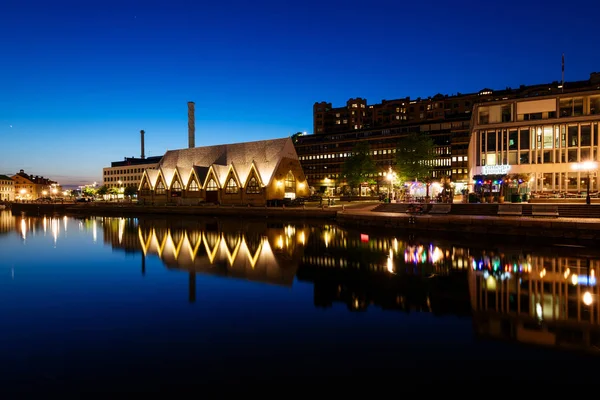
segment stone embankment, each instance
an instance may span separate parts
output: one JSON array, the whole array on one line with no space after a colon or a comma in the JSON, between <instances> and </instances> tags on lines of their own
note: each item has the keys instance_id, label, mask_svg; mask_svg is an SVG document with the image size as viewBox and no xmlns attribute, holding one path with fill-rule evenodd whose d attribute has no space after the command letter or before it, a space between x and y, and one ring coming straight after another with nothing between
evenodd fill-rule
<instances>
[{"instance_id":1,"label":"stone embankment","mask_svg":"<svg viewBox=\"0 0 600 400\"><path fill-rule=\"evenodd\" d=\"M406 212L406 205L394 204L384 205L374 202L352 202L331 207L308 206L304 207L242 207L220 206L146 206L124 203L58 204L16 203L11 206L13 214L23 213L30 216L48 215L112 216L131 217L147 215L200 216L240 218L271 218L279 220L334 220L339 224L347 227L385 229L406 232L441 232L462 235L505 236L547 238L561 238L571 241L600 242L600 218L590 217L600 212L600 205L579 205L575 208L564 209L564 213L568 213L568 217L558 216L532 216L527 208L523 209L528 215L508 216L497 215L497 207L479 205L453 204L450 212L442 214L428 214L432 211L430 206L425 214L411 214Z\"/></svg>"}]
</instances>

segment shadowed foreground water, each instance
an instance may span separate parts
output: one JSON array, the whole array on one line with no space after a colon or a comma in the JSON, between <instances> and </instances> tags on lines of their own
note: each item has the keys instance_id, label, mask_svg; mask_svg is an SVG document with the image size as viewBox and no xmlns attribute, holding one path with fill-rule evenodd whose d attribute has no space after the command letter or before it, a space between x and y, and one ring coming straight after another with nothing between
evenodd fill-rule
<instances>
[{"instance_id":1,"label":"shadowed foreground water","mask_svg":"<svg viewBox=\"0 0 600 400\"><path fill-rule=\"evenodd\" d=\"M345 230L334 225L258 220L179 219L155 217L149 219L41 217L13 216L5 210L0 215L0 350L2 393L14 392L154 390L211 382L224 383L249 382L284 383L311 377L311 382L328 382L343 377L361 378L358 383L392 377L400 382L482 379L511 365L541 379L570 373L583 363L596 362L600 336L598 294L595 277L600 261L600 250L549 243L461 243L459 238L421 238ZM579 377L589 370L577 368ZM505 379L523 379L520 374Z\"/></svg>"}]
</instances>

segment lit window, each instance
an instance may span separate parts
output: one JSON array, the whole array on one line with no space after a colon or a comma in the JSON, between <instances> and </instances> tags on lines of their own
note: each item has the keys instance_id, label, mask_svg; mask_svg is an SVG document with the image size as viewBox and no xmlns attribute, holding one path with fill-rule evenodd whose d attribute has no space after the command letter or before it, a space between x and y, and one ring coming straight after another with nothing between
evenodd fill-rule
<instances>
[{"instance_id":1,"label":"lit window","mask_svg":"<svg viewBox=\"0 0 600 400\"><path fill-rule=\"evenodd\" d=\"M188 187L188 191L199 191L199 186L196 180L194 178L189 185Z\"/></svg>"},{"instance_id":2,"label":"lit window","mask_svg":"<svg viewBox=\"0 0 600 400\"><path fill-rule=\"evenodd\" d=\"M211 178L206 187L207 192L208 191L216 191L218 190L218 186L215 180Z\"/></svg>"},{"instance_id":3,"label":"lit window","mask_svg":"<svg viewBox=\"0 0 600 400\"><path fill-rule=\"evenodd\" d=\"M238 186L234 179L232 178L230 178L227 183L226 186L225 193L228 194L237 194L239 191Z\"/></svg>"},{"instance_id":4,"label":"lit window","mask_svg":"<svg viewBox=\"0 0 600 400\"><path fill-rule=\"evenodd\" d=\"M249 194L259 194L260 192L260 187L255 176L252 176L252 177L248 182L246 189L246 193Z\"/></svg>"}]
</instances>

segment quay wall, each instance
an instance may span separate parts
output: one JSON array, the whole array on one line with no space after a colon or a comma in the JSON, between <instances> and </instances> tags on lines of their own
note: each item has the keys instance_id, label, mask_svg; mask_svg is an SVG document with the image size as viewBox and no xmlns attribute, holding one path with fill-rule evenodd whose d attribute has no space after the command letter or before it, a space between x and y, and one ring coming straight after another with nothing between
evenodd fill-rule
<instances>
[{"instance_id":1,"label":"quay wall","mask_svg":"<svg viewBox=\"0 0 600 400\"><path fill-rule=\"evenodd\" d=\"M562 238L571 241L600 241L600 220L584 219L579 220L551 217L517 217L465 215L415 215L399 214L392 216L387 213L378 213L374 212L367 214L361 213L339 212L336 218L337 223L343 226L352 227L386 229L407 232L441 232L454 234L458 236L508 236L546 238Z\"/></svg>"}]
</instances>

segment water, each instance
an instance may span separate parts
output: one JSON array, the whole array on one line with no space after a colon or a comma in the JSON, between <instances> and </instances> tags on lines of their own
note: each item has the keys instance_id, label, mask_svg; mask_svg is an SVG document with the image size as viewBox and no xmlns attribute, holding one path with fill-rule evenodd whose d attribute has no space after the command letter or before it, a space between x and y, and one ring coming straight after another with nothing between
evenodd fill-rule
<instances>
[{"instance_id":1,"label":"water","mask_svg":"<svg viewBox=\"0 0 600 400\"><path fill-rule=\"evenodd\" d=\"M420 238L382 231L361 232L321 223L288 223L265 220L230 220L160 217L134 219L118 218L20 217L3 210L0 216L0 352L2 392L15 391L144 390L206 382L292 382L301 377L368 377L401 376L413 379L479 379L509 362L540 372L539 365L559 365L563 377L567 366L598 359L595 352L600 342L598 292L594 276L600 265L600 250L554 243L512 243L460 242L459 238Z\"/></svg>"}]
</instances>

